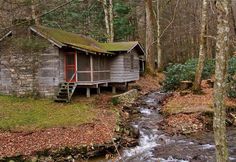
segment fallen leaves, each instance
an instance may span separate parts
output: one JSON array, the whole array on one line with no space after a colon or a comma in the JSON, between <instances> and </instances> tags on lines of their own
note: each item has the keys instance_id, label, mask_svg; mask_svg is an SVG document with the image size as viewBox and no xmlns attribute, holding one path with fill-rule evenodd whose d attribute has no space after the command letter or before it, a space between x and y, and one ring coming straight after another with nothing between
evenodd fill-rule
<instances>
[{"instance_id":1,"label":"fallen leaves","mask_svg":"<svg viewBox=\"0 0 236 162\"><path fill-rule=\"evenodd\" d=\"M76 127L52 128L47 129L33 132L23 132L19 133L5 132L0 132L0 157L8 157L18 155L31 155L38 151L42 151L46 149L57 149L63 147L76 147L80 145L99 144L110 142L112 138L114 129L116 124L116 118L114 113L109 110L104 110L96 109L93 111L98 111L97 116L94 120L94 122L81 125Z\"/></svg>"},{"instance_id":2,"label":"fallen leaves","mask_svg":"<svg viewBox=\"0 0 236 162\"><path fill-rule=\"evenodd\" d=\"M204 122L204 121L199 118L199 114L197 113L193 114L180 114L174 115L167 117L164 121L164 130L165 128L167 132L173 134L187 134L196 133L196 132L204 130L205 127Z\"/></svg>"}]
</instances>

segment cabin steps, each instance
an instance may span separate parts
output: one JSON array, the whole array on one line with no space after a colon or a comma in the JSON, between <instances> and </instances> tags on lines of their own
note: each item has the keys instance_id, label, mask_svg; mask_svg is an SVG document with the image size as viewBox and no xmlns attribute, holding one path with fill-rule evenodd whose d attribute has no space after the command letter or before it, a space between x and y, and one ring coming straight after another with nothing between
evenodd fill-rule
<instances>
[{"instance_id":1,"label":"cabin steps","mask_svg":"<svg viewBox=\"0 0 236 162\"><path fill-rule=\"evenodd\" d=\"M63 82L65 83L61 83L57 94L54 99L55 102L61 102L68 103L70 102L74 92L77 86L76 83L75 83Z\"/></svg>"}]
</instances>

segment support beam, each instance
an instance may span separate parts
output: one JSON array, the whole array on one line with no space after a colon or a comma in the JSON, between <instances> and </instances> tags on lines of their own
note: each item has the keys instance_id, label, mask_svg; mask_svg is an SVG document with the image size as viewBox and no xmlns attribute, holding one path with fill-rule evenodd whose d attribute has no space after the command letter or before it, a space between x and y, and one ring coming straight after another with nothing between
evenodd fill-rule
<instances>
[{"instance_id":1,"label":"support beam","mask_svg":"<svg viewBox=\"0 0 236 162\"><path fill-rule=\"evenodd\" d=\"M115 94L116 94L116 87L114 86L112 86L112 93Z\"/></svg>"},{"instance_id":2,"label":"support beam","mask_svg":"<svg viewBox=\"0 0 236 162\"><path fill-rule=\"evenodd\" d=\"M95 81L94 80L93 75L93 57L94 56L90 55L90 68L91 74L90 72L91 76L91 82Z\"/></svg>"},{"instance_id":3,"label":"support beam","mask_svg":"<svg viewBox=\"0 0 236 162\"><path fill-rule=\"evenodd\" d=\"M100 87L98 87L97 90L97 94L100 94L101 92Z\"/></svg>"},{"instance_id":4,"label":"support beam","mask_svg":"<svg viewBox=\"0 0 236 162\"><path fill-rule=\"evenodd\" d=\"M126 82L125 85L125 90L128 91L128 82Z\"/></svg>"},{"instance_id":5,"label":"support beam","mask_svg":"<svg viewBox=\"0 0 236 162\"><path fill-rule=\"evenodd\" d=\"M86 97L90 98L88 97L92 96L90 94L90 88L86 88Z\"/></svg>"}]
</instances>

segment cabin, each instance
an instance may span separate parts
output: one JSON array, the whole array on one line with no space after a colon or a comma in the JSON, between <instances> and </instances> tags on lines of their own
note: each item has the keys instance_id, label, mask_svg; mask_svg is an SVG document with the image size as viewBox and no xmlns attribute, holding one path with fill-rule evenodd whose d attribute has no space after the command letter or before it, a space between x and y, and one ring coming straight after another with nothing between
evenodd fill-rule
<instances>
[{"instance_id":1,"label":"cabin","mask_svg":"<svg viewBox=\"0 0 236 162\"><path fill-rule=\"evenodd\" d=\"M128 83L133 82L139 79L140 71L144 70L142 66L143 64L145 52L141 45L137 41L131 42L101 43L91 38L78 34L68 32L58 29L50 28L42 26L34 26L26 29L6 31L0 38L0 94L11 94L19 96L24 96L31 95L45 97L50 97L54 96L55 101L64 102L69 102L76 88L86 88L86 96L90 98L90 89L93 88L97 89L97 93L100 93L100 87L107 86L111 86L114 94L117 86L122 84L128 86ZM15 35L17 35L17 39L13 39ZM21 34L17 33L21 30ZM20 45L20 49L16 47Z\"/></svg>"}]
</instances>

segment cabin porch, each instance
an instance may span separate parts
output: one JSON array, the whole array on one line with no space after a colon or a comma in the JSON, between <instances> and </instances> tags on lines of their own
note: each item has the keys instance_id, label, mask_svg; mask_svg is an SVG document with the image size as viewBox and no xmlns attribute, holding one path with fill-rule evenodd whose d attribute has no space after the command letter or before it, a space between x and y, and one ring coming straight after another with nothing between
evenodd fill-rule
<instances>
[{"instance_id":1,"label":"cabin porch","mask_svg":"<svg viewBox=\"0 0 236 162\"><path fill-rule=\"evenodd\" d=\"M55 101L63 101L67 99L68 97L68 103L76 88L86 88L86 96L90 98L90 90L91 88L95 88L97 89L97 93L100 93L100 87L103 86L107 86L110 81L110 69L109 60L112 56L109 54L97 54L97 55L83 51L70 49L65 49L63 50L64 60L64 82L61 83L59 89L57 96L56 95Z\"/></svg>"}]
</instances>

